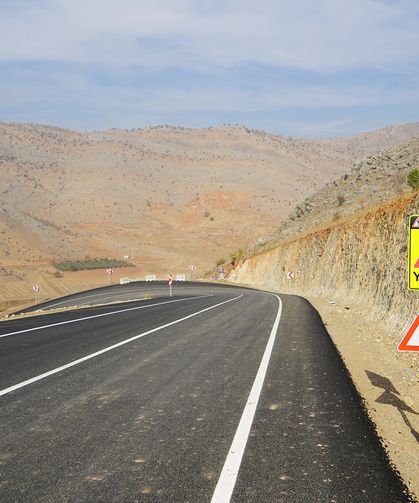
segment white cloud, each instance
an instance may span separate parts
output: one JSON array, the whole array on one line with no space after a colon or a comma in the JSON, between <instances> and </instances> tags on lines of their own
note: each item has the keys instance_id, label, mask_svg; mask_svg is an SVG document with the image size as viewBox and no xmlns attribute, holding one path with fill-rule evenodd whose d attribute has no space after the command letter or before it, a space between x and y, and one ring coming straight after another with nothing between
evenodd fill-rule
<instances>
[{"instance_id":1,"label":"white cloud","mask_svg":"<svg viewBox=\"0 0 419 503\"><path fill-rule=\"evenodd\" d=\"M391 121L414 120L419 108L419 4L416 0L243 0L86 0L0 0L0 120L23 120L48 122L82 129L110 127L135 127L164 122L194 126L224 122L247 122L265 129L291 128L294 133L312 135L354 130L370 118L371 109L376 106L378 124L386 115Z\"/></svg>"},{"instance_id":2,"label":"white cloud","mask_svg":"<svg viewBox=\"0 0 419 503\"><path fill-rule=\"evenodd\" d=\"M285 66L320 71L372 67L407 69L419 59L419 4L413 0L402 0L395 2L380 0L304 0L214 1L207 6L199 0L71 0L36 0L26 2L0 3L0 60L7 61L21 60L100 61L116 64L137 64L164 68L173 67L194 68L198 66L239 66L250 62L264 65Z\"/></svg>"},{"instance_id":3,"label":"white cloud","mask_svg":"<svg viewBox=\"0 0 419 503\"><path fill-rule=\"evenodd\" d=\"M201 77L198 82L185 82L185 76L177 83L163 81L158 84L152 73L149 82L143 84L141 75L134 71L132 75L128 72L118 79L118 67L106 68L106 78L110 79L109 85L104 84L101 75L97 76L94 70L91 75L83 68L65 67L56 71L49 71L49 65L39 67L35 66L31 68L25 67L17 69L9 79L5 73L0 74L1 89L0 98L0 107L10 106L32 102L45 103L52 100L64 106L73 100L100 109L109 106L135 109L152 114L172 114L220 111L227 113L266 113L288 109L312 109L395 106L406 107L419 107L419 80L413 80L410 86L386 85L379 86L369 84L336 82L332 80L319 83L312 79L305 81L292 80L288 82L276 82L260 79L250 86L242 85L240 76L235 76L230 80L224 77L219 80Z\"/></svg>"}]
</instances>

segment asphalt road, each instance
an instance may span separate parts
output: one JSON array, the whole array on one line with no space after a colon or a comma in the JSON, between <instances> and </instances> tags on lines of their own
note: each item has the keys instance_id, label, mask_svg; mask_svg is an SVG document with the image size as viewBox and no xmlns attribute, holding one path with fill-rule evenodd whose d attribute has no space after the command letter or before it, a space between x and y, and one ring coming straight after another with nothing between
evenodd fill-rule
<instances>
[{"instance_id":1,"label":"asphalt road","mask_svg":"<svg viewBox=\"0 0 419 503\"><path fill-rule=\"evenodd\" d=\"M186 284L174 289L174 297L168 298L166 286L154 286L160 292L152 299L11 320L0 324L0 502L129 502L142 501L177 502L399 502L410 501L402 482L391 468L358 395L316 311L304 298L274 295L242 288ZM117 298L122 290L115 288Z\"/></svg>"}]
</instances>

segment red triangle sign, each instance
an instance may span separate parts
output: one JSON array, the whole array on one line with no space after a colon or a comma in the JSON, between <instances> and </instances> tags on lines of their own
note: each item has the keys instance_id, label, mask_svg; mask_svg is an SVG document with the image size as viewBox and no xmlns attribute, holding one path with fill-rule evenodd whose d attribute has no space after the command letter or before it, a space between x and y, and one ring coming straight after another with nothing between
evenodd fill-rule
<instances>
[{"instance_id":1,"label":"red triangle sign","mask_svg":"<svg viewBox=\"0 0 419 503\"><path fill-rule=\"evenodd\" d=\"M419 352L419 313L410 327L400 343L398 347L398 351L408 351Z\"/></svg>"},{"instance_id":2,"label":"red triangle sign","mask_svg":"<svg viewBox=\"0 0 419 503\"><path fill-rule=\"evenodd\" d=\"M419 269L419 258L418 258L413 267L416 269Z\"/></svg>"}]
</instances>

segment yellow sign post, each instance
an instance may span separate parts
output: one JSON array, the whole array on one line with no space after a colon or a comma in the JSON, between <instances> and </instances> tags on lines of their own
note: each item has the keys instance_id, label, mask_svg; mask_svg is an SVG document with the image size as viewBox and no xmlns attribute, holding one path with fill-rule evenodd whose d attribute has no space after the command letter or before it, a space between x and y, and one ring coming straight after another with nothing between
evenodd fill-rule
<instances>
[{"instance_id":1,"label":"yellow sign post","mask_svg":"<svg viewBox=\"0 0 419 503\"><path fill-rule=\"evenodd\" d=\"M409 217L409 259L409 279L408 288L411 290L419 290L419 215L413 215Z\"/></svg>"}]
</instances>

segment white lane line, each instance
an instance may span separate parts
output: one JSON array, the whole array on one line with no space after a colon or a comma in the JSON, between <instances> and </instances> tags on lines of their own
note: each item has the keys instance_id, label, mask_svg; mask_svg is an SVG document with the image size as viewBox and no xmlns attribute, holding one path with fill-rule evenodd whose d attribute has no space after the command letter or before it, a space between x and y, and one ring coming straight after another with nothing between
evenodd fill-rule
<instances>
[{"instance_id":1,"label":"white lane line","mask_svg":"<svg viewBox=\"0 0 419 503\"><path fill-rule=\"evenodd\" d=\"M111 316L117 314L130 311L148 308L171 303L180 302L213 296L212 294L210 295L206 295L174 300L141 306L133 307L105 313L89 316L84 317L51 324L26 329L12 332L0 335L0 338L2 338L17 334L40 330L48 328L67 324L80 322L86 320L107 316Z\"/></svg>"},{"instance_id":2,"label":"white lane line","mask_svg":"<svg viewBox=\"0 0 419 503\"><path fill-rule=\"evenodd\" d=\"M86 302L82 302L79 304L71 304L63 307L70 307L91 306L95 306L95 301L102 303L102 304L108 300L114 301L115 303L127 301L144 300L138 298L136 299L134 298L136 293L139 297L140 294L144 296L145 292L139 293L141 292L133 292L129 293L125 292L124 295L118 295L120 296L106 294L109 296L101 299L96 299L95 297L92 301ZM51 305L48 305L40 308L41 311L47 310L51 308L55 307L59 304L55 304ZM73 300L79 301L79 298ZM65 302L71 302L70 300ZM35 310L30 312L36 312Z\"/></svg>"},{"instance_id":3,"label":"white lane line","mask_svg":"<svg viewBox=\"0 0 419 503\"><path fill-rule=\"evenodd\" d=\"M259 399L262 389L268 366L276 336L282 312L282 302L279 296L275 295L279 302L278 312L263 356L254 382L233 440L210 503L229 503L235 486L241 463L253 421Z\"/></svg>"},{"instance_id":4,"label":"white lane line","mask_svg":"<svg viewBox=\"0 0 419 503\"><path fill-rule=\"evenodd\" d=\"M75 297L77 298L70 299L52 304L48 304L45 308L49 308L64 304L71 302L77 301L83 299L95 297L110 295L110 291L106 293L99 294L95 294L79 297ZM127 293L122 291L120 292L115 292L115 294L118 293Z\"/></svg>"},{"instance_id":5,"label":"white lane line","mask_svg":"<svg viewBox=\"0 0 419 503\"><path fill-rule=\"evenodd\" d=\"M48 309L60 305L76 301L83 299L91 298L95 298L101 296L109 296L111 292L106 292L108 293L103 293L93 294L85 296L69 299L52 304L49 304L42 308L39 309ZM126 295L130 295L137 292L138 288L143 291L137 293L144 293L144 291L150 291L150 289L145 286L141 287L137 286L134 290L130 290L126 289L122 290L116 290L113 295L108 298L112 299L116 297L114 296L118 294Z\"/></svg>"},{"instance_id":6,"label":"white lane line","mask_svg":"<svg viewBox=\"0 0 419 503\"><path fill-rule=\"evenodd\" d=\"M125 340L78 359L59 367L34 377L9 387L0 391L0 396L2 396L50 376L100 355L113 350L136 340L150 334L161 330L186 320L222 305L236 300L242 297L243 293L241 295L214 305L184 317L163 325L137 335Z\"/></svg>"}]
</instances>

